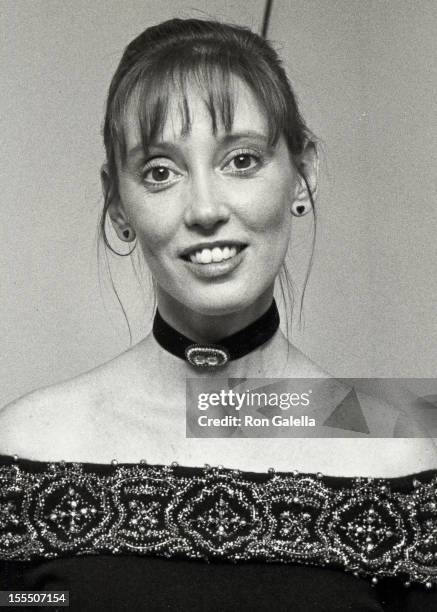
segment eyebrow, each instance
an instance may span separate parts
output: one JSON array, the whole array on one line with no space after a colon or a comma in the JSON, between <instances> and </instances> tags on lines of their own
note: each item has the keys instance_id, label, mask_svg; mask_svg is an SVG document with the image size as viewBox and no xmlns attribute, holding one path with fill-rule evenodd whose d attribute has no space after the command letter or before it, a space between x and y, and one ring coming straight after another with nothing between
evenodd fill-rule
<instances>
[{"instance_id":1,"label":"eyebrow","mask_svg":"<svg viewBox=\"0 0 437 612\"><path fill-rule=\"evenodd\" d=\"M220 144L225 146L244 139L255 139L261 141L265 144L269 143L266 135L260 132L252 130L247 130L240 132L226 133L224 136L218 139ZM162 141L154 140L146 149L146 151L141 143L137 144L128 151L127 158L131 158L135 156L139 153L144 153L148 150L161 147L173 150L177 149L177 145L173 142L167 141ZM181 140L184 140L184 136Z\"/></svg>"}]
</instances>

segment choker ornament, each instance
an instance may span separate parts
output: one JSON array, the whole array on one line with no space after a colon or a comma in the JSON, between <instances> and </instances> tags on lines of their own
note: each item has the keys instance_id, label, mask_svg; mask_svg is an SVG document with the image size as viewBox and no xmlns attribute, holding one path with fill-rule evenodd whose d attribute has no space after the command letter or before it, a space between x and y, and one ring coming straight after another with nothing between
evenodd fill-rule
<instances>
[{"instance_id":1,"label":"choker ornament","mask_svg":"<svg viewBox=\"0 0 437 612\"><path fill-rule=\"evenodd\" d=\"M246 327L215 343L197 343L180 333L163 319L157 309L155 314L152 331L156 340L165 350L178 357L187 361L196 368L214 368L223 366L230 361L244 356L268 341L278 329L280 320L275 300L273 299L272 303L268 310L256 320Z\"/></svg>"}]
</instances>

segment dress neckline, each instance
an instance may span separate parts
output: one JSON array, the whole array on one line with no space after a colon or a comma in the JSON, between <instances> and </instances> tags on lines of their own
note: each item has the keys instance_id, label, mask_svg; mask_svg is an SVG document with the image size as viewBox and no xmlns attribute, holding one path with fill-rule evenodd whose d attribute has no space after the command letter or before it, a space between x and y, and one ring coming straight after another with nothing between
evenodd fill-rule
<instances>
[{"instance_id":1,"label":"dress neckline","mask_svg":"<svg viewBox=\"0 0 437 612\"><path fill-rule=\"evenodd\" d=\"M207 472L217 472L238 474L240 478L254 482L263 482L276 475L282 478L291 477L305 478L322 481L327 485L335 489L347 488L354 485L358 482L371 482L386 483L390 485L390 489L400 491L410 491L422 484L427 484L437 477L437 468L429 469L394 477L374 476L370 477L361 475L349 476L326 475L321 472L305 472L297 470L283 471L270 468L265 471L257 471L245 470L218 465L210 465L206 463L202 466L195 466L181 465L175 461L169 464L153 464L143 460L136 463L124 463L113 460L108 463L36 460L14 456L0 454L0 466L16 466L30 472L39 473L55 468L80 467L84 472L95 473L101 475L111 475L116 470L133 470L138 469L171 473L181 477L194 477L203 475Z\"/></svg>"}]
</instances>

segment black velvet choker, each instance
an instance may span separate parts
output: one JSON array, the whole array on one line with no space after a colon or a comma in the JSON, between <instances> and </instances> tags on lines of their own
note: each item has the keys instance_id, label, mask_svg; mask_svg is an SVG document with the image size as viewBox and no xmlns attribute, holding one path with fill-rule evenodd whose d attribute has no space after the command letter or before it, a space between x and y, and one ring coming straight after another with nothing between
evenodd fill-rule
<instances>
[{"instance_id":1,"label":"black velvet choker","mask_svg":"<svg viewBox=\"0 0 437 612\"><path fill-rule=\"evenodd\" d=\"M215 343L208 344L196 343L177 331L162 318L158 310L156 311L153 324L153 334L158 343L165 349L172 354L187 361L195 367L216 367L225 365L228 361L241 358L263 344L272 337L279 327L279 315L274 298L271 305L263 315L246 327Z\"/></svg>"}]
</instances>

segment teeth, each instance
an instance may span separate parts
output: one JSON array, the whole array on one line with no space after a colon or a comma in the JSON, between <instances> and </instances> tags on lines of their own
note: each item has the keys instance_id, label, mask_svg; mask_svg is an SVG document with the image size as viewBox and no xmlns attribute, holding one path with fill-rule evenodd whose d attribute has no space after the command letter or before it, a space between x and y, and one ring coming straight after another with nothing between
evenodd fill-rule
<instances>
[{"instance_id":1,"label":"teeth","mask_svg":"<svg viewBox=\"0 0 437 612\"><path fill-rule=\"evenodd\" d=\"M190 255L190 261L194 263L207 264L212 262L217 263L235 256L237 253L237 248L233 246L231 247L226 246L225 248L215 247L212 249L207 249L205 248Z\"/></svg>"},{"instance_id":2,"label":"teeth","mask_svg":"<svg viewBox=\"0 0 437 612\"><path fill-rule=\"evenodd\" d=\"M215 262L219 262L223 260L224 258L224 254L221 248L217 247L216 247L212 249L212 261Z\"/></svg>"},{"instance_id":3,"label":"teeth","mask_svg":"<svg viewBox=\"0 0 437 612\"><path fill-rule=\"evenodd\" d=\"M203 249L200 254L200 263L205 264L211 263L212 259L212 254L211 250L207 249Z\"/></svg>"}]
</instances>

